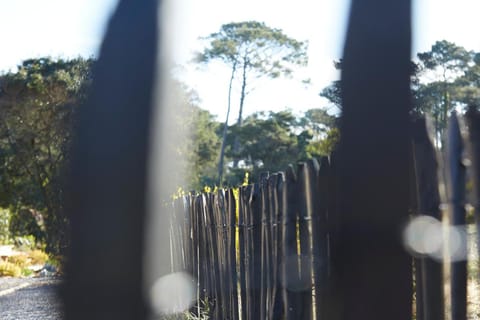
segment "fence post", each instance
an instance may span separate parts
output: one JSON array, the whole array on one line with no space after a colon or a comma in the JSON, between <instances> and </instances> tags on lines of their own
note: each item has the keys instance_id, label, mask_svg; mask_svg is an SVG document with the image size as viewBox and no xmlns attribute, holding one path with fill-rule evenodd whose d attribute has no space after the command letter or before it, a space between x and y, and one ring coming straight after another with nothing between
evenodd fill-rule
<instances>
[{"instance_id":1,"label":"fence post","mask_svg":"<svg viewBox=\"0 0 480 320\"><path fill-rule=\"evenodd\" d=\"M195 302L192 308L191 307L192 312L195 312L195 308L198 307L200 296L199 284L198 259L198 255L197 228L196 224L197 222L195 218L196 208L195 200L193 195L189 194L185 196L185 197L188 202L189 211L188 216L190 223L190 234L191 256L191 272L193 279L195 282L194 286L196 291L195 296Z\"/></svg>"},{"instance_id":2,"label":"fence post","mask_svg":"<svg viewBox=\"0 0 480 320\"><path fill-rule=\"evenodd\" d=\"M297 176L300 192L299 210L300 252L300 278L304 286L302 289L302 300L303 304L302 309L303 311L301 319L315 319L314 309L316 308L315 302L316 300L313 294L318 294L313 290L315 286L313 282L316 276L317 272L315 264L319 262L314 255L319 256L318 247L314 247L319 243L313 238L314 220L319 218L317 214L319 210L318 203L318 175L319 167L318 163L315 159L306 163L300 163L298 166Z\"/></svg>"},{"instance_id":3,"label":"fence post","mask_svg":"<svg viewBox=\"0 0 480 320\"><path fill-rule=\"evenodd\" d=\"M301 299L301 283L299 275L299 259L297 245L298 205L299 207L298 189L296 173L291 165L289 166L285 175L285 181L283 185L283 196L282 239L282 250L281 277L283 304L283 316L287 319L299 319L302 312Z\"/></svg>"},{"instance_id":4,"label":"fence post","mask_svg":"<svg viewBox=\"0 0 480 320\"><path fill-rule=\"evenodd\" d=\"M240 275L239 273L240 287L240 312L242 320L247 320L247 277L246 273L248 272L246 265L246 237L247 229L246 212L248 203L247 199L248 199L247 195L246 195L248 186L245 188L239 188L238 194L239 210L239 220L238 224L239 230L239 267Z\"/></svg>"},{"instance_id":5,"label":"fence post","mask_svg":"<svg viewBox=\"0 0 480 320\"><path fill-rule=\"evenodd\" d=\"M320 166L317 175L317 189L318 191L314 197L317 206L316 212L317 218L313 220L313 225L312 236L314 244L314 269L315 307L316 320L330 320L326 309L330 307L326 300L326 296L328 291L328 273L329 259L328 255L329 247L329 233L328 210L328 205L330 193L329 177L330 173L330 165L328 157L322 157L320 161ZM315 168L312 163L311 167Z\"/></svg>"},{"instance_id":6,"label":"fence post","mask_svg":"<svg viewBox=\"0 0 480 320\"><path fill-rule=\"evenodd\" d=\"M308 172L308 163L300 163L297 168L297 183L300 191L299 194L298 211L300 246L300 264L299 275L302 285L301 292L302 300L301 315L299 319L312 319L313 315L312 310L312 260L312 246L311 231L312 227L311 223L312 215L312 206L310 189L311 181Z\"/></svg>"},{"instance_id":7,"label":"fence post","mask_svg":"<svg viewBox=\"0 0 480 320\"><path fill-rule=\"evenodd\" d=\"M253 268L254 262L252 238L253 221L252 216L252 201L253 195L257 188L253 184L250 188L246 187L247 192L243 194L245 195L244 201L246 201L245 212L244 211L246 224L245 229L245 264L246 296L246 309L247 319L252 319L253 313L253 305L255 302L253 296L253 274L254 270Z\"/></svg>"},{"instance_id":8,"label":"fence post","mask_svg":"<svg viewBox=\"0 0 480 320\"><path fill-rule=\"evenodd\" d=\"M249 185L240 188L240 216L242 217L243 229L241 236L243 239L243 245L240 246L240 263L243 268L243 274L241 269L242 282L242 319L251 319L259 315L260 309L260 284L261 278L260 274L261 232L261 217L260 213L261 207L259 188L257 185Z\"/></svg>"},{"instance_id":9,"label":"fence post","mask_svg":"<svg viewBox=\"0 0 480 320\"><path fill-rule=\"evenodd\" d=\"M185 213L186 211L184 199L183 197L173 200L174 212L172 216L172 226L175 243L174 253L176 257L175 260L175 271L187 271L187 263L188 249L186 231L187 228L185 218Z\"/></svg>"},{"instance_id":10,"label":"fence post","mask_svg":"<svg viewBox=\"0 0 480 320\"><path fill-rule=\"evenodd\" d=\"M209 272L211 276L212 290L210 297L212 298L212 304L214 309L213 319L222 319L221 314L223 303L222 297L221 276L221 256L219 250L220 243L218 242L219 222L216 218L215 211L214 194L207 192L206 197L207 204L206 209L207 227L207 237L208 241L207 245L209 253Z\"/></svg>"},{"instance_id":11,"label":"fence post","mask_svg":"<svg viewBox=\"0 0 480 320\"><path fill-rule=\"evenodd\" d=\"M270 279L270 303L268 307L268 319L279 319L281 316L281 301L279 291L279 270L281 262L279 258L280 248L280 202L278 191L278 186L283 174L281 173L277 173L270 176L268 180L269 217L270 218L267 222L270 229L270 244L271 252L270 250L271 266L269 270L271 274Z\"/></svg>"},{"instance_id":12,"label":"fence post","mask_svg":"<svg viewBox=\"0 0 480 320\"><path fill-rule=\"evenodd\" d=\"M228 231L225 193L223 189L219 189L215 195L214 193L214 215L217 226L217 244L218 252L219 274L219 280L222 304L220 305L222 311L221 315L223 319L228 319L231 307L230 304L229 294L231 289L228 279L229 266L228 265Z\"/></svg>"},{"instance_id":13,"label":"fence post","mask_svg":"<svg viewBox=\"0 0 480 320\"><path fill-rule=\"evenodd\" d=\"M283 296L283 280L284 247L285 243L284 232L284 226L285 222L287 205L286 204L287 199L286 196L286 176L285 172L278 173L274 188L276 207L275 219L276 227L276 242L277 249L276 253L277 255L276 262L277 266L276 271L276 280L275 301L273 319L278 319L280 318L285 319L286 316L284 312L286 308L284 304L285 302Z\"/></svg>"},{"instance_id":14,"label":"fence post","mask_svg":"<svg viewBox=\"0 0 480 320\"><path fill-rule=\"evenodd\" d=\"M250 238L251 262L251 278L250 287L252 298L252 304L250 319L256 318L260 313L260 300L261 262L261 227L262 223L261 212L260 189L258 185L254 185L252 194L250 198L250 218L251 228L249 234Z\"/></svg>"},{"instance_id":15,"label":"fence post","mask_svg":"<svg viewBox=\"0 0 480 320\"><path fill-rule=\"evenodd\" d=\"M185 223L185 243L187 248L186 251L186 262L187 260L186 270L192 275L193 287L197 288L196 287L197 279L196 279L194 259L195 252L194 248L193 237L194 233L192 215L193 208L192 205L191 196L185 195L183 198L185 209L184 217Z\"/></svg>"},{"instance_id":16,"label":"fence post","mask_svg":"<svg viewBox=\"0 0 480 320\"><path fill-rule=\"evenodd\" d=\"M71 245L63 294L66 319L145 319L148 312L148 303L145 299L143 284L144 262L143 257L146 211L145 195L147 191L147 169L151 112L153 106L155 74L157 59L158 1L146 0L142 1L120 1L110 21L101 47L99 59L94 68L94 79L87 103L79 109L78 124L72 149L72 159L69 180L67 211L71 218ZM168 219L162 231L161 255L168 256ZM158 269L160 276L168 274L168 263Z\"/></svg>"},{"instance_id":17,"label":"fence post","mask_svg":"<svg viewBox=\"0 0 480 320\"><path fill-rule=\"evenodd\" d=\"M381 319L402 320L411 318L412 279L411 270L411 257L405 252L401 239L402 228L408 217L409 187L409 156L410 150L409 127L409 112L411 108L410 74L411 68L410 62L411 44L410 26L411 2L407 0L386 1L382 0L352 0L350 15L342 63L341 88L343 109L341 121L338 164L340 227L339 240L334 263L341 292L341 318L345 320L367 319L372 320Z\"/></svg>"},{"instance_id":18,"label":"fence post","mask_svg":"<svg viewBox=\"0 0 480 320\"><path fill-rule=\"evenodd\" d=\"M268 177L264 176L261 180L260 184L261 204L261 226L262 230L261 235L261 266L260 309L260 317L263 319L275 319L279 317L279 308L277 296L278 271L280 263L278 257L279 245L278 240L279 236L278 227L278 211L277 185L279 178L279 174L275 174Z\"/></svg>"},{"instance_id":19,"label":"fence post","mask_svg":"<svg viewBox=\"0 0 480 320\"><path fill-rule=\"evenodd\" d=\"M465 227L465 186L466 182L465 173L465 167L463 163L463 146L461 133L457 117L454 111L449 119L448 128L447 157L447 188L448 204L451 209L451 225L459 227ZM455 256L451 264L451 279L452 319L459 320L465 320L467 316L467 263L466 258L455 261ZM462 252L467 253L466 237L460 240L460 247L456 249ZM455 255L455 252L448 252L451 257Z\"/></svg>"},{"instance_id":20,"label":"fence post","mask_svg":"<svg viewBox=\"0 0 480 320\"><path fill-rule=\"evenodd\" d=\"M212 280L210 270L210 265L209 244L208 237L209 227L207 221L207 204L205 194L201 194L197 196L199 208L198 215L199 223L198 227L199 235L199 247L200 255L199 253L200 274L202 295L201 296L201 303L204 303L208 301L209 305L211 303L212 285Z\"/></svg>"},{"instance_id":21,"label":"fence post","mask_svg":"<svg viewBox=\"0 0 480 320\"><path fill-rule=\"evenodd\" d=\"M428 215L440 221L442 219L440 211L440 197L438 187L438 168L435 151L432 143L429 138L426 126L426 120L424 118L414 121L412 131L413 135L412 140L414 177L415 183L415 198L416 206L414 215ZM416 277L416 290L417 320L440 320L444 319L444 303L443 262L436 261L429 257L421 257L415 259Z\"/></svg>"},{"instance_id":22,"label":"fence post","mask_svg":"<svg viewBox=\"0 0 480 320\"><path fill-rule=\"evenodd\" d=\"M477 228L477 230L480 230L480 114L476 107L477 106L470 106L467 112L466 117L467 122L468 126L469 136L469 146L472 163L473 184L474 188L474 199L475 203L473 204L475 212L475 217ZM477 235L477 239L478 249L480 253L480 231Z\"/></svg>"},{"instance_id":23,"label":"fence post","mask_svg":"<svg viewBox=\"0 0 480 320\"><path fill-rule=\"evenodd\" d=\"M260 188L261 216L261 240L260 271L261 275L260 286L260 319L266 319L269 312L270 296L270 269L271 262L269 257L271 250L269 242L269 230L268 226L269 214L269 204L267 182L268 175L261 175L259 184Z\"/></svg>"},{"instance_id":24,"label":"fence post","mask_svg":"<svg viewBox=\"0 0 480 320\"><path fill-rule=\"evenodd\" d=\"M236 320L239 319L238 306L238 285L237 262L237 257L236 230L237 226L236 217L236 206L233 191L232 189L227 189L225 193L227 221L228 225L228 260L229 272L230 290L231 288L230 297L230 303L231 307L230 314L232 320Z\"/></svg>"},{"instance_id":25,"label":"fence post","mask_svg":"<svg viewBox=\"0 0 480 320\"><path fill-rule=\"evenodd\" d=\"M341 320L343 300L342 302L343 291L340 285L339 272L334 266L335 261L340 261L338 256L340 253L339 247L340 241L340 231L339 196L339 185L337 162L338 164L338 154L335 150L329 157L329 169L326 175L326 188L328 189L327 214L327 228L328 250L327 254L328 258L328 263L326 273L325 293L323 297L325 302L325 306L322 312L323 319L330 320Z\"/></svg>"}]
</instances>

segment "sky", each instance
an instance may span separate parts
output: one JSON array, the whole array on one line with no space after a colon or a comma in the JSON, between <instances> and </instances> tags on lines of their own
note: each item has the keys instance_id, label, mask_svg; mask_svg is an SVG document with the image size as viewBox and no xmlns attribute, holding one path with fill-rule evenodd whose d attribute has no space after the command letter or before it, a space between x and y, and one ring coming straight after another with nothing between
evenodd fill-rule
<instances>
[{"instance_id":1,"label":"sky","mask_svg":"<svg viewBox=\"0 0 480 320\"><path fill-rule=\"evenodd\" d=\"M219 116L218 120L224 121L226 109L229 70L218 62L202 68L190 62L193 52L202 50L202 43L198 38L219 30L222 24L236 21L255 20L265 22L268 26L282 29L285 34L296 39L309 41L309 64L305 69L295 71L293 79L257 81L254 89L247 97L245 103L245 113L270 110L277 111L289 108L297 114L311 108L328 108L328 103L318 95L321 90L339 76L332 64L341 57L349 0L172 0L166 9L169 22L166 32L171 35L171 55L175 65L175 76L199 93L200 106ZM0 28L2 35L2 45L0 51L0 71L13 70L24 59L47 56L66 58L80 56L88 57L97 55L106 24L118 0L0 0ZM478 16L480 9L480 0L414 0L413 14L414 26L412 55L429 50L435 41L445 39L471 50L480 51L480 20ZM233 96L232 114L238 112L238 89ZM311 78L311 84L307 87L300 80ZM229 121L235 121L233 115Z\"/></svg>"}]
</instances>

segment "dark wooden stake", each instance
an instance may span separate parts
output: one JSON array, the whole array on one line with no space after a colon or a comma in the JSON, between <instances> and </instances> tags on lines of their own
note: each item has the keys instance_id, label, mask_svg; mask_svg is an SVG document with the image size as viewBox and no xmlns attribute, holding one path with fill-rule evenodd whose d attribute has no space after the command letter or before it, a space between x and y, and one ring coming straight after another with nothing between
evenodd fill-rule
<instances>
[{"instance_id":1,"label":"dark wooden stake","mask_svg":"<svg viewBox=\"0 0 480 320\"><path fill-rule=\"evenodd\" d=\"M95 64L93 86L87 103L79 109L78 124L72 151L71 174L69 178L69 200L67 206L71 221L71 245L63 294L65 305L65 318L70 320L81 319L145 319L148 311L143 288L143 274L144 222L146 217L147 169L151 112L154 94L153 89L157 67L157 41L158 1L150 0L135 1L121 0L111 19L100 52L99 61ZM168 225L162 231L165 250L159 253L168 256ZM168 263L163 272L168 273Z\"/></svg>"},{"instance_id":2,"label":"dark wooden stake","mask_svg":"<svg viewBox=\"0 0 480 320\"><path fill-rule=\"evenodd\" d=\"M465 187L466 183L465 172L465 167L463 163L463 144L458 121L456 114L454 112L450 117L448 125L447 164L446 168L447 172L447 178L448 202L452 209L451 214L451 225L459 227L465 227L465 220L466 216L465 207ZM465 320L467 316L467 261L465 257L451 263L451 292L452 306L451 304L452 319L459 320ZM459 250L467 254L467 247L466 238L460 240L461 241ZM455 252L449 252L449 254L455 256Z\"/></svg>"},{"instance_id":3,"label":"dark wooden stake","mask_svg":"<svg viewBox=\"0 0 480 320\"><path fill-rule=\"evenodd\" d=\"M353 0L351 10L342 65L342 76L341 83L343 110L341 121L341 139L338 154L339 211L340 227L336 254L332 257L341 296L340 311L342 320L367 319L411 319L412 276L411 269L411 257L405 252L401 239L402 230L408 216L410 139L409 134L409 112L411 108L410 83L410 56L411 50L410 21L411 5L409 0Z\"/></svg>"},{"instance_id":4,"label":"dark wooden stake","mask_svg":"<svg viewBox=\"0 0 480 320\"><path fill-rule=\"evenodd\" d=\"M415 185L416 209L415 215L428 215L440 221L442 220L440 209L440 197L438 187L438 182L437 173L438 168L435 150L431 141L428 136L425 119L419 119L414 122L412 130L413 134L413 164L415 180ZM442 320L445 316L444 304L443 273L443 265L441 261L434 260L430 257L422 257L415 259L416 277L417 320Z\"/></svg>"}]
</instances>

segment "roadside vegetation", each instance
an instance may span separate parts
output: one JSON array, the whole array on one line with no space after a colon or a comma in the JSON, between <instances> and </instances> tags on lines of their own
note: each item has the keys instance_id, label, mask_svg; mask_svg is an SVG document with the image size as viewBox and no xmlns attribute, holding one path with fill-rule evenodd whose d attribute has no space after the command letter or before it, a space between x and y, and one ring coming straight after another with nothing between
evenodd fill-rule
<instances>
[{"instance_id":1,"label":"roadside vegetation","mask_svg":"<svg viewBox=\"0 0 480 320\"><path fill-rule=\"evenodd\" d=\"M21 276L31 276L35 275L44 268L45 264L50 261L49 257L43 250L37 249L22 251L16 252L12 255L0 260L0 276L20 277Z\"/></svg>"}]
</instances>

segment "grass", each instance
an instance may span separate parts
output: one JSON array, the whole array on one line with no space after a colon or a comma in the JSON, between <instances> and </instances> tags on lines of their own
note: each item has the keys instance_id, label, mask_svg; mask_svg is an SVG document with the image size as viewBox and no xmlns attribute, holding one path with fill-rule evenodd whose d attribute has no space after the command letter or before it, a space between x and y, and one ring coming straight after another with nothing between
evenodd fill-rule
<instances>
[{"instance_id":1,"label":"grass","mask_svg":"<svg viewBox=\"0 0 480 320\"><path fill-rule=\"evenodd\" d=\"M49 259L49 256L43 251L36 249L38 250L34 250L27 253L29 259L31 260L31 264L34 265L42 265L46 263Z\"/></svg>"},{"instance_id":2,"label":"grass","mask_svg":"<svg viewBox=\"0 0 480 320\"><path fill-rule=\"evenodd\" d=\"M209 317L210 307L208 301L202 301L200 305L200 308L195 307L196 310L200 310L198 315L190 311L186 311L181 313L168 315L163 315L156 319L159 320L207 320L211 317Z\"/></svg>"},{"instance_id":3,"label":"grass","mask_svg":"<svg viewBox=\"0 0 480 320\"><path fill-rule=\"evenodd\" d=\"M208 320L209 318L208 314L205 312L206 313L201 313L199 316L187 311L187 312L176 314L160 316L157 320Z\"/></svg>"},{"instance_id":4,"label":"grass","mask_svg":"<svg viewBox=\"0 0 480 320\"><path fill-rule=\"evenodd\" d=\"M0 263L0 276L19 277L22 275L22 268L19 266L13 263L7 261L3 261L1 262Z\"/></svg>"},{"instance_id":5,"label":"grass","mask_svg":"<svg viewBox=\"0 0 480 320\"><path fill-rule=\"evenodd\" d=\"M36 249L34 250L30 250L13 255L8 257L4 260L0 259L0 277L6 276L13 277L25 277L32 276L35 272L29 267L37 265L43 266L46 263L50 261L49 256L45 252L41 250Z\"/></svg>"},{"instance_id":6,"label":"grass","mask_svg":"<svg viewBox=\"0 0 480 320\"><path fill-rule=\"evenodd\" d=\"M468 269L467 296L467 302L468 300L467 309L468 320L480 320L480 289L479 276L480 278L479 268L480 260L479 262L477 239L477 231L475 225L470 225L468 233L469 235L469 249L467 271Z\"/></svg>"},{"instance_id":7,"label":"grass","mask_svg":"<svg viewBox=\"0 0 480 320\"><path fill-rule=\"evenodd\" d=\"M11 263L21 268L25 268L30 265L30 261L27 255L25 254L17 254L19 255L15 255L8 257L7 262Z\"/></svg>"}]
</instances>

